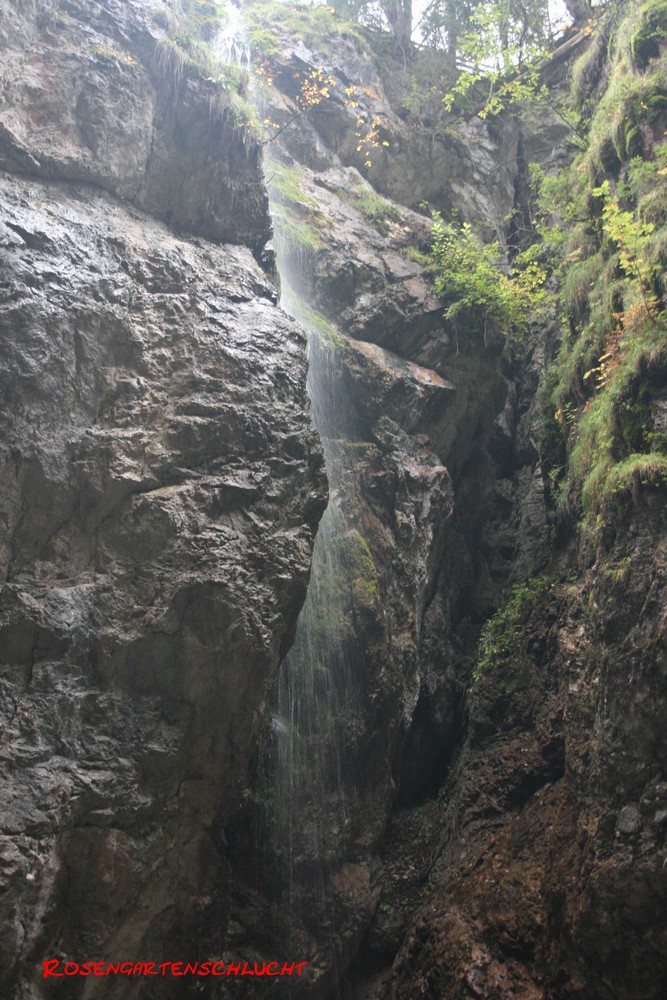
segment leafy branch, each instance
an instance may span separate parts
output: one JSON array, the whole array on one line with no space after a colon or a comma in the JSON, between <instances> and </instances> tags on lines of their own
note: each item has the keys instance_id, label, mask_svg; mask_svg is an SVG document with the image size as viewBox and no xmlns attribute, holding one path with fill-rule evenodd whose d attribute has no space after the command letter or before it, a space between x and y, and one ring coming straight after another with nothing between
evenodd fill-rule
<instances>
[{"instance_id":1,"label":"leafy branch","mask_svg":"<svg viewBox=\"0 0 667 1000\"><path fill-rule=\"evenodd\" d=\"M436 213L432 231L431 270L434 276L435 291L446 301L445 317L457 324L463 314L474 326L481 318L485 336L490 325L510 336L517 337L525 332L531 319L542 311L547 302L547 294L543 286L547 276L545 269L538 262L536 248L530 247L516 258L514 267L508 271L498 241L484 244L467 223L458 228L450 223L445 223Z\"/></svg>"}]
</instances>

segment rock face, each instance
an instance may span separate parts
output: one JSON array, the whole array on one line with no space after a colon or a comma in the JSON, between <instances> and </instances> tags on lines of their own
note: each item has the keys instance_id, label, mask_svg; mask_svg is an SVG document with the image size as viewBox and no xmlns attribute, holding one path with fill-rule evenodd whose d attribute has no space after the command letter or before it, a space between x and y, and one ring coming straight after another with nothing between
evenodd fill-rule
<instances>
[{"instance_id":1,"label":"rock face","mask_svg":"<svg viewBox=\"0 0 667 1000\"><path fill-rule=\"evenodd\" d=\"M0 27L3 61L0 198L1 510L0 686L2 711L0 853L3 889L0 993L17 998L42 996L42 960L171 960L219 949L229 912L229 872L222 829L238 807L268 688L291 639L305 593L315 529L327 498L321 451L308 413L304 332L275 307L276 293L255 261L268 231L265 192L259 176L258 154L230 119L207 108L207 83L187 74L171 81L150 61L156 39L146 20L147 5L106 3L3 4ZM149 978L53 980L52 996L157 996ZM159 996L184 996L179 979L159 983Z\"/></svg>"},{"instance_id":2,"label":"rock face","mask_svg":"<svg viewBox=\"0 0 667 1000\"><path fill-rule=\"evenodd\" d=\"M381 843L397 794L412 802L435 791L461 722L461 645L454 632L464 614L487 614L528 530L519 513L513 526L489 524L502 496L506 512L524 510L520 500L540 478L528 412L531 389L524 393L501 371L499 340L457 332L443 321L442 309L412 248L429 245L430 219L379 195L354 166L344 164L345 150L331 139L350 128L349 107L334 102L318 108L274 149L267 174L276 212L276 245L290 309L312 330L310 383L315 423L323 438L338 526L330 528L327 551L318 540L313 583L323 596L308 600L319 623L310 634L297 637L317 673L304 692L312 701L312 721L303 713L276 717L257 781L261 788L230 835L237 882L229 952L235 961L275 961L284 953L311 957L307 978L284 985L287 994L332 997L342 988L338 981L359 954L366 955L368 930L386 953L386 933L376 928L386 911ZM266 114L275 122L295 116L293 73L309 77L327 58L299 49L296 63L290 49L276 63ZM292 740L290 782L272 770L286 740ZM236 987L249 998L280 990L280 984L245 983ZM319 583L320 560L345 596L340 607L332 601L331 584ZM406 928L401 919L391 930L394 952ZM335 67L341 89L354 70ZM305 694L294 680L290 702L299 704ZM308 759L325 759L318 774L308 770ZM330 704L319 700L318 685L329 690ZM303 666L289 659L287 666L298 676ZM444 185L448 161L437 176Z\"/></svg>"},{"instance_id":3,"label":"rock face","mask_svg":"<svg viewBox=\"0 0 667 1000\"><path fill-rule=\"evenodd\" d=\"M272 956L281 945L314 957L307 982L291 984L286 995L380 997L659 997L664 979L663 781L664 723L663 519L657 486L635 496L630 524L614 523L612 547L591 566L588 554L569 550L550 563L545 476L540 460L543 419L538 391L548 362L548 328L536 325L517 360L500 343L447 327L412 248L428 243L427 221L413 212L421 196L497 232L510 209L525 210L525 164L545 146L552 166L565 157L557 124L518 127L514 122L453 127L447 136L430 136L438 156L430 159L397 110L404 95L354 41L295 43L281 36L267 104L271 120L282 123L297 115L298 82L323 67L336 81L335 94L281 135L282 147L273 188L283 226L277 236L289 281L301 297L292 306L320 335L312 349L316 412L332 472L333 502L365 540L375 570L373 598L356 603L360 623L354 650L369 688L355 688L338 731L345 730L344 750L369 770L349 769L324 801L300 795L295 822L296 861L287 887L291 908L266 881L281 852L247 852L252 819L237 834L239 877L233 952L235 959ZM424 517L423 494L407 473L416 456L441 477L440 500ZM506 614L492 627L488 658L474 663L481 628L514 583L520 584ZM379 120L388 151L367 152L358 119ZM326 827L317 878L312 845ZM357 83L352 107L341 96L349 83ZM250 998L265 995L259 983L243 987ZM339 821L340 799L347 804L348 827ZM625 608L622 589L630 580L631 591Z\"/></svg>"},{"instance_id":4,"label":"rock face","mask_svg":"<svg viewBox=\"0 0 667 1000\"><path fill-rule=\"evenodd\" d=\"M664 536L665 506L648 490L627 522L627 529L603 555L624 568L622 578L598 571L578 583L538 586L526 598L517 620L521 631L512 650L498 648L488 670L475 682L469 702L467 736L440 803L436 858L414 922L398 954L388 985L377 993L383 997L483 997L516 996L542 998L657 998L662 995L665 973L665 877L663 851L665 824L665 679L667 667L664 645L665 566L660 539Z\"/></svg>"},{"instance_id":5,"label":"rock face","mask_svg":"<svg viewBox=\"0 0 667 1000\"><path fill-rule=\"evenodd\" d=\"M13 928L3 958L5 977L49 951L135 953L139 940L148 952L193 935L206 896L215 896L220 860L214 831L234 807L268 681L289 641L304 594L314 530L323 505L323 475L304 402L305 364L303 335L273 306L273 291L245 249L181 242L160 225L86 188L3 180L2 382L4 399L2 505L5 534L1 635L6 793L3 815L6 918ZM67 929L61 926L63 904L67 906ZM152 876L158 858L165 874Z\"/></svg>"},{"instance_id":6,"label":"rock face","mask_svg":"<svg viewBox=\"0 0 667 1000\"><path fill-rule=\"evenodd\" d=\"M418 254L430 241L421 199L501 235L508 212L523 219L527 162L545 153L551 168L566 156L559 123L500 121L413 129L405 68L349 35L292 40L282 28L273 33L265 113L281 130L267 172L289 311L310 328L312 410L327 455L331 495L300 626L315 532L326 499L322 454L308 414L304 331L276 306L276 293L260 267L270 226L257 142L241 125L236 101L168 44L161 5L130 0L11 0L1 11L0 184L1 518L0 675L2 808L0 987L13 1000L37 1000L43 959L308 961L304 977L206 981L96 978L54 981L53 997L308 997L659 1000L665 979L665 583L663 482L637 480L589 551L567 542L555 557L547 542L547 476L542 466L540 386L547 362L548 316L514 357L499 331L482 335L446 324ZM324 68L333 95L303 112L299 88ZM654 436L664 435L662 383L644 400ZM296 644L279 675L292 703L285 715L271 684L296 634ZM310 668L308 709L295 679L304 665ZM278 771L287 745L293 769Z\"/></svg>"},{"instance_id":7,"label":"rock face","mask_svg":"<svg viewBox=\"0 0 667 1000\"><path fill-rule=\"evenodd\" d=\"M104 0L7 1L0 12L0 39L2 94L0 101L0 168L37 177L89 182L136 204L172 225L212 240L245 243L259 255L270 233L258 145L236 121L231 97L185 62L157 24L154 14L165 6L155 2Z\"/></svg>"},{"instance_id":8,"label":"rock face","mask_svg":"<svg viewBox=\"0 0 667 1000\"><path fill-rule=\"evenodd\" d=\"M268 53L272 86L267 99L271 120L278 128L293 119L300 106L299 89L312 73L323 69L333 82L327 99L317 103L307 115L280 134L280 145L297 161L321 173L331 167L352 167L368 178L374 189L396 202L416 210L424 201L450 215L454 212L463 219L482 221L499 235L504 231L504 217L514 208L517 146L523 140L518 124L506 120L500 128L476 119L445 128L413 126L415 118L428 119L430 115L416 106L411 74L423 72L417 53L409 67L401 57L392 57L386 50L378 52L359 39L336 35L324 39L321 32L305 41L278 29ZM551 143L550 154L555 160L562 156L563 127L544 121L545 134L538 138L539 126L525 148L528 155ZM428 124L433 127L437 112Z\"/></svg>"},{"instance_id":9,"label":"rock face","mask_svg":"<svg viewBox=\"0 0 667 1000\"><path fill-rule=\"evenodd\" d=\"M316 547L309 593L293 649L285 665L287 695L277 706L295 704L292 711L278 717L265 758L260 815L250 807L245 828L235 831L236 852L231 855L238 875L237 894L244 902L235 913L234 960L277 960L282 952L309 956L310 968L302 983L288 983L288 990L324 996L335 995L339 974L352 962L377 906L376 854L394 795L398 747L409 723L419 694L419 633L451 509L452 493L448 473L424 443L419 446L385 416L374 428L374 442L327 442L329 479L337 484ZM272 767L274 757L287 756L287 768ZM253 826L262 832L261 839L248 834Z\"/></svg>"}]
</instances>

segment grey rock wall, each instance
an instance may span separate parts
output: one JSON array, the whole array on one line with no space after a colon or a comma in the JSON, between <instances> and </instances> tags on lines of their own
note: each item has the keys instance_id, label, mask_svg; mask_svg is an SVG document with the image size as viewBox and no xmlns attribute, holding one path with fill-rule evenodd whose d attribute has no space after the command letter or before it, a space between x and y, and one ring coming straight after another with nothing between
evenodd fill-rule
<instances>
[{"instance_id":1,"label":"grey rock wall","mask_svg":"<svg viewBox=\"0 0 667 1000\"><path fill-rule=\"evenodd\" d=\"M274 305L274 292L246 249L185 242L142 214L85 187L2 178L2 507L3 541L0 652L4 724L3 910L12 932L3 938L3 972L10 982L47 951L61 950L71 956L162 951L165 932L186 941L207 894L213 893L221 859L214 832L235 807L269 679L288 643L304 596L314 531L325 500L321 458L305 404L305 359L302 333Z\"/></svg>"},{"instance_id":2,"label":"grey rock wall","mask_svg":"<svg viewBox=\"0 0 667 1000\"><path fill-rule=\"evenodd\" d=\"M0 10L0 165L2 173L0 344L2 363L0 675L3 710L1 874L4 880L0 985L13 998L37 998L41 959L283 958L269 886L272 875L253 838L252 796L245 788L272 677L293 636L325 493L320 451L307 414L303 333L275 307L275 292L257 266L270 231L257 143L240 127L227 97L198 71L175 62L152 15L159 4L112 0L12 1ZM330 60L341 89L353 79L361 89L361 112L336 96L284 132L281 157L300 161L304 199L289 209L311 232L292 252L299 291L333 328L334 364L321 399L327 448L343 488L334 500L366 546L373 566L373 587L354 589L354 639L365 660L360 696L340 724L348 736L345 753L364 762L363 779L348 787L350 824L333 835L326 880L333 905L323 922L316 912L293 930L326 998L361 946L370 923L384 958L395 953L408 924L377 904L395 873L380 857L392 805L436 791L461 723L465 618L483 619L519 561L532 572L541 567L545 499L530 415L540 358L520 376L499 361L500 343L458 334L444 323L422 267L405 251L428 244L428 219L394 203L379 207L359 173L357 114L380 118L388 146L376 150L370 176L376 188L413 207L423 198L499 229L514 202L517 124L461 126L458 133L419 138L393 108L372 58L345 40ZM56 985L54 996L140 998L189 996L192 983L92 979ZM270 96L272 120L295 116L293 71L309 73L323 56L286 42L280 77ZM234 996L278 995L280 983L234 982ZM304 841L317 820L305 805L299 833ZM333 345L319 343L312 352L316 368ZM304 868L320 864L304 849Z\"/></svg>"},{"instance_id":3,"label":"grey rock wall","mask_svg":"<svg viewBox=\"0 0 667 1000\"><path fill-rule=\"evenodd\" d=\"M42 997L41 960L192 960L220 944L228 919L230 886L223 827L239 806L268 688L290 641L306 590L314 533L327 498L321 451L308 412L304 333L276 307L276 292L255 262L270 231L258 151L215 100L214 86L193 73L173 74L158 59L150 4L63 0L51 3L5 3L0 10L0 467L0 880L0 994L10 998ZM54 997L184 996L182 982L94 978L50 982Z\"/></svg>"},{"instance_id":4,"label":"grey rock wall","mask_svg":"<svg viewBox=\"0 0 667 1000\"><path fill-rule=\"evenodd\" d=\"M657 1000L664 994L666 929L664 847L667 787L664 782L666 653L664 636L665 570L663 543L665 528L664 499L648 488L636 500L610 545L598 550L599 563L581 579L535 586L511 647L499 651L470 688L466 737L438 804L427 884L413 901L415 911L385 984L369 994L377 998L478 997L592 998ZM620 576L609 571L609 565L624 567Z\"/></svg>"},{"instance_id":5,"label":"grey rock wall","mask_svg":"<svg viewBox=\"0 0 667 1000\"><path fill-rule=\"evenodd\" d=\"M6 0L0 11L0 168L37 177L86 181L135 203L173 226L213 240L244 243L260 254L270 234L266 195L261 176L260 147L245 127L232 97L181 57L153 16L163 3L113 0Z\"/></svg>"},{"instance_id":6,"label":"grey rock wall","mask_svg":"<svg viewBox=\"0 0 667 1000\"><path fill-rule=\"evenodd\" d=\"M363 950L366 933L377 919L384 876L381 858L387 823L398 798L436 790L444 736L452 742L461 702L461 654L452 647L463 601L481 582L486 591L480 603L487 609L509 570L504 563L492 579L498 546L491 538L482 554L478 540L494 507L493 485L499 473L491 456L494 436L505 434L505 447L512 451L521 408L500 371L501 338L455 330L445 320L426 271L410 249L430 244L430 218L400 204L406 190L398 184L395 201L383 199L354 166L342 166L344 147L333 137L354 134L354 111L342 101L321 102L307 117L292 103L295 67L306 77L326 62L329 52L309 53L298 45L298 57L280 54L266 109L271 120L296 119L274 145L268 175L278 205L277 246L293 309L315 330L310 351L313 407L331 472L333 505L341 511L350 534L362 540L374 572L369 587L353 576L339 585L355 595L336 623L327 627L335 650L328 656L325 641L317 644L316 662L323 672L343 661L344 705L320 735L340 761L340 783L332 790L297 790L294 802L276 801L261 771L262 789L233 833L236 886L230 952L235 961L277 960L285 950L311 960L304 980L283 985L249 980L235 986L239 996L336 996L340 979ZM289 837L272 844L265 811L267 799L276 810L293 810ZM356 79L357 63L347 61L349 46L339 46L335 72L341 81ZM440 162L433 184L447 185L452 160ZM536 453L530 453L523 478L531 482ZM487 190L493 186L486 159L481 165ZM369 174L378 184L383 160ZM512 144L513 124L502 141ZM313 754L325 753L314 739Z\"/></svg>"},{"instance_id":7,"label":"grey rock wall","mask_svg":"<svg viewBox=\"0 0 667 1000\"><path fill-rule=\"evenodd\" d=\"M358 763L341 769L343 781L324 806L318 794L297 796L291 837L292 867L281 897L275 873L288 848L250 843L266 800L235 830L237 888L231 947L235 960L274 959L286 947L313 958L306 979L282 987L255 981L237 985L241 996L371 996L411 929L411 917L425 893L440 816L428 811L458 750L465 725L465 690L480 623L495 610L508 583L540 572L547 558L545 487L539 461L539 405L535 396L546 362L537 330L517 363L503 348L503 330L456 329L446 321L418 252L430 246L430 213L413 211L425 197L448 218L453 213L500 237L517 196L524 150L549 161L563 154L562 127L546 120L523 130L511 115L496 123L449 123L446 130L419 128L400 107L409 73L395 63L381 71L363 46L340 36L308 46L278 33L278 50L270 54L272 86L265 93L267 117L286 126L273 144L270 177L282 222L277 240L296 311L317 331L311 349L314 408L335 484L331 502L344 513L346 525L363 539L376 572L366 600L357 598L343 620L357 675L347 666L345 715L333 721L342 756ZM321 67L334 78L329 97L304 114L298 107L299 80L313 78ZM379 146L368 151L360 122L378 121ZM411 987L412 963L397 978L397 994ZM345 823L336 822L341 800L345 805ZM355 100L341 96L351 84Z\"/></svg>"}]
</instances>

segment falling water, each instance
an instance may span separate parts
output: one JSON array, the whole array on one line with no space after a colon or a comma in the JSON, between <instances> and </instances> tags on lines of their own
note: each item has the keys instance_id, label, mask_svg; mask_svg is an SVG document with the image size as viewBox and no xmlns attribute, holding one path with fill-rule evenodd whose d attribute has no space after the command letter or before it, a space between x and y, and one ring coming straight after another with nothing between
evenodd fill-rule
<instances>
[{"instance_id":1,"label":"falling water","mask_svg":"<svg viewBox=\"0 0 667 1000\"><path fill-rule=\"evenodd\" d=\"M269 145L265 150L265 174L274 229L277 268L281 282L281 306L307 330L309 364L308 388L313 421L323 441L330 492L329 504L317 534L306 601L300 615L294 645L281 666L272 702L271 730L264 757L264 796L268 803L265 851L277 882L276 925L273 930L274 945L288 954L306 958L314 975L321 976L317 994L336 1000L341 996L338 980L345 967L339 952L341 935L333 885L347 847L354 839L359 826L360 800L356 793L363 770L359 748L360 706L364 705L362 624L358 619L376 586L375 567L362 535L346 521L341 504L346 452L337 432L336 409L343 404L334 393L336 348L314 328L310 306L300 298L307 261L296 252L271 179L280 172ZM218 58L248 66L250 51L241 12L232 7L230 19L214 42ZM298 996L306 983L284 984Z\"/></svg>"},{"instance_id":2,"label":"falling water","mask_svg":"<svg viewBox=\"0 0 667 1000\"><path fill-rule=\"evenodd\" d=\"M322 438L330 490L329 504L318 529L307 596L298 622L295 643L280 668L273 706L273 734L269 753L274 805L270 852L281 875L282 901L278 912L286 948L307 954L313 971L322 971L327 998L339 998L338 980L345 964L341 957L339 917L333 885L349 844L354 840L359 824L360 803L356 791L364 765L359 756L360 706L364 705L363 674L364 652L358 617L376 583L375 568L365 541L343 513L345 448L338 439L336 412L342 401L335 396L336 347L313 326L311 310L298 294L308 284L302 279L305 262L290 243L290 231L281 225L282 213L273 211L276 257L282 285L281 306L304 326L308 335L309 374L308 385L313 421ZM272 164L268 155L266 165L270 203L275 206L271 188Z\"/></svg>"},{"instance_id":3,"label":"falling water","mask_svg":"<svg viewBox=\"0 0 667 1000\"><path fill-rule=\"evenodd\" d=\"M226 22L218 31L212 43L212 54L223 63L237 65L243 68L250 68L251 52L248 34L242 12L239 7L229 3L225 10Z\"/></svg>"}]
</instances>

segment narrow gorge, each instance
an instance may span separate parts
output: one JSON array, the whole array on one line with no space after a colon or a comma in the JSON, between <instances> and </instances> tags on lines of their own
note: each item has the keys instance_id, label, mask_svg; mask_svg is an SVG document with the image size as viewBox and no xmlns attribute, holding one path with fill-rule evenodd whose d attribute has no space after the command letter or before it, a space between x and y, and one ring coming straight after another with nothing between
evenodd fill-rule
<instances>
[{"instance_id":1,"label":"narrow gorge","mask_svg":"<svg viewBox=\"0 0 667 1000\"><path fill-rule=\"evenodd\" d=\"M314 1000L660 1000L667 984L667 506L667 8L663 0L571 4L534 63L475 74L449 20L446 46L425 31L447 4L425 6L420 35L406 40L389 4L220 3L197 0L0 0L0 271L2 591L0 597L0 996L13 1000L147 1000L303 998Z\"/></svg>"}]
</instances>

